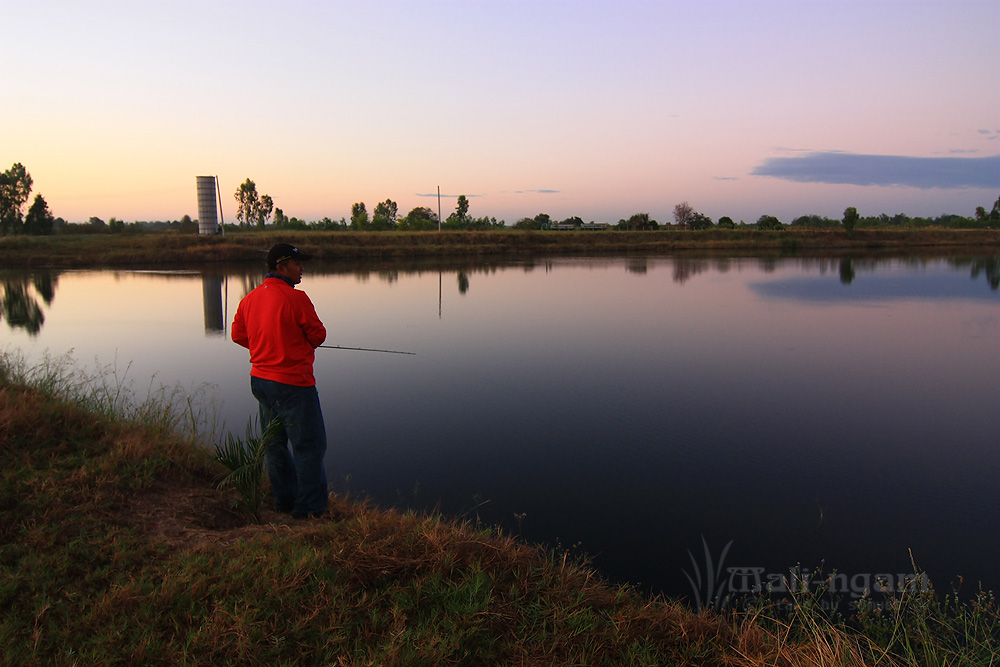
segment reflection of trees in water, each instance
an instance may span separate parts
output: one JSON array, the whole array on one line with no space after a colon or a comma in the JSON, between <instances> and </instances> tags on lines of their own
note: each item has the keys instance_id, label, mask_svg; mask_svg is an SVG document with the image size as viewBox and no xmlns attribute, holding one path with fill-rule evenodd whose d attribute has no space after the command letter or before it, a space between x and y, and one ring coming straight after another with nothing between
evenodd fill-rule
<instances>
[{"instance_id":1,"label":"reflection of trees in water","mask_svg":"<svg viewBox=\"0 0 1000 667\"><path fill-rule=\"evenodd\" d=\"M698 259L676 258L673 263L673 279L675 283L683 284L692 277L709 269L710 265L709 261L705 259Z\"/></svg>"},{"instance_id":2,"label":"reflection of trees in water","mask_svg":"<svg viewBox=\"0 0 1000 667\"><path fill-rule=\"evenodd\" d=\"M389 284L393 284L399 280L400 273L398 270L381 268L373 270L365 270L359 269L351 272L359 283L365 283L369 282L373 275L381 281ZM307 265L306 272L310 268Z\"/></svg>"},{"instance_id":3,"label":"reflection of trees in water","mask_svg":"<svg viewBox=\"0 0 1000 667\"><path fill-rule=\"evenodd\" d=\"M43 300L47 306L51 304L54 298L56 284L58 279L52 274L47 272L40 274L36 274L32 279L35 290Z\"/></svg>"},{"instance_id":4,"label":"reflection of trees in water","mask_svg":"<svg viewBox=\"0 0 1000 667\"><path fill-rule=\"evenodd\" d=\"M8 326L12 328L22 328L32 335L38 334L44 322L44 314L38 300L40 299L47 306L53 302L58 277L48 271L28 276L2 276L3 295L0 299L0 318L6 319Z\"/></svg>"},{"instance_id":5,"label":"reflection of trees in water","mask_svg":"<svg viewBox=\"0 0 1000 667\"><path fill-rule=\"evenodd\" d=\"M714 259L714 266L716 270L720 273L727 273L731 268L734 262L733 262L732 258L722 257Z\"/></svg>"},{"instance_id":6,"label":"reflection of trees in water","mask_svg":"<svg viewBox=\"0 0 1000 667\"><path fill-rule=\"evenodd\" d=\"M984 274L984 276L991 289L995 291L1000 289L1000 258L993 256L994 257L978 258L971 260L971 277L976 280L980 274Z\"/></svg>"},{"instance_id":7,"label":"reflection of trees in water","mask_svg":"<svg viewBox=\"0 0 1000 667\"><path fill-rule=\"evenodd\" d=\"M840 278L840 282L845 285L850 285L853 281L856 275L853 258L846 257L841 259L839 272Z\"/></svg>"},{"instance_id":8,"label":"reflection of trees in water","mask_svg":"<svg viewBox=\"0 0 1000 667\"><path fill-rule=\"evenodd\" d=\"M982 274L992 290L1000 290L1000 257L993 256L967 259L949 259L948 263L953 269L969 268L972 279L978 279ZM866 271L875 271L881 263L894 260L862 259L851 257L843 257L840 261L840 279L843 284L850 285L854 280L859 269ZM904 257L897 260L905 267L912 269L921 269L930 265L934 259L926 257Z\"/></svg>"},{"instance_id":9,"label":"reflection of trees in water","mask_svg":"<svg viewBox=\"0 0 1000 667\"><path fill-rule=\"evenodd\" d=\"M641 274L647 273L648 269L648 260L644 257L631 257L626 259L626 271L630 273Z\"/></svg>"},{"instance_id":10,"label":"reflection of trees in water","mask_svg":"<svg viewBox=\"0 0 1000 667\"><path fill-rule=\"evenodd\" d=\"M4 293L2 301L2 313L11 328L25 328L29 334L38 334L44 321L44 316L36 300L29 295L26 282L4 281Z\"/></svg>"}]
</instances>

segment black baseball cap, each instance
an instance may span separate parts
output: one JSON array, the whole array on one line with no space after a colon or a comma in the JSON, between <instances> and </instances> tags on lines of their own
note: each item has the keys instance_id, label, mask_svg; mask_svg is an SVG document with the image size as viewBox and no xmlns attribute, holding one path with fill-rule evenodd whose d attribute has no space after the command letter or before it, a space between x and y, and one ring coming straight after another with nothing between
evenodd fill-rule
<instances>
[{"instance_id":1,"label":"black baseball cap","mask_svg":"<svg viewBox=\"0 0 1000 667\"><path fill-rule=\"evenodd\" d=\"M267 265L268 269L276 269L278 264L291 259L303 261L311 259L313 256L299 252L297 248L289 244L280 243L273 246L269 251L267 257Z\"/></svg>"}]
</instances>

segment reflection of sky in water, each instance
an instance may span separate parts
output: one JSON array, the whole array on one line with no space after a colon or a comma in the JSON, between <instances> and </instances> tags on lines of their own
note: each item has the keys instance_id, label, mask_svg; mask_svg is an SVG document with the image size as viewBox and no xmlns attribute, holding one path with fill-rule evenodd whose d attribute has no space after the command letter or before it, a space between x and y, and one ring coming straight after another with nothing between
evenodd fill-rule
<instances>
[{"instance_id":1,"label":"reflection of sky in water","mask_svg":"<svg viewBox=\"0 0 1000 667\"><path fill-rule=\"evenodd\" d=\"M849 285L828 276L804 275L750 283L749 287L756 294L764 298L801 300L807 302L871 301L938 300L970 299L988 301L994 303L1000 302L1000 293L990 289L982 277L971 277L968 271L957 270L944 267L934 267L933 269L909 270L902 268L872 272L858 271Z\"/></svg>"},{"instance_id":2,"label":"reflection of sky in water","mask_svg":"<svg viewBox=\"0 0 1000 667\"><path fill-rule=\"evenodd\" d=\"M991 576L1000 541L992 527L1000 454L996 446L995 378L1000 366L1000 296L982 277L970 278L970 266L935 262L856 262L851 285L842 284L839 260L555 259L526 265L436 270L332 273L315 266L302 282L329 330L328 344L414 351L416 357L318 349L316 371L330 435L329 473L337 489L350 474L352 490L384 502L433 506L517 528L529 539L583 544L608 571L684 594L689 551L700 550L702 534L716 549L733 539L729 565L776 567L824 560L845 572L908 568L910 547L924 567ZM31 358L73 350L77 360L114 362L143 392L150 382L215 385L221 416L239 433L256 407L248 389L248 354L212 329L220 311L227 328L238 301L260 273L239 271L205 280L198 275L89 271L62 273L38 335L0 325L0 345L19 347Z\"/></svg>"}]
</instances>

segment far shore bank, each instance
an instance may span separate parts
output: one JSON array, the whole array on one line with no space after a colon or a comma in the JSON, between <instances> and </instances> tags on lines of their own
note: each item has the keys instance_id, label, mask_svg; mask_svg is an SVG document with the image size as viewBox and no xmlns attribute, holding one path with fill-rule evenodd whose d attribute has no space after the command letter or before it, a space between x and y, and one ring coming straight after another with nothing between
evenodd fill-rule
<instances>
[{"instance_id":1,"label":"far shore bank","mask_svg":"<svg viewBox=\"0 0 1000 667\"><path fill-rule=\"evenodd\" d=\"M6 267L64 268L146 266L258 261L271 244L288 241L321 260L358 259L388 259L409 257L494 256L516 257L605 254L736 253L793 254L895 253L972 254L980 250L988 254L1000 252L1000 230L968 230L933 228L911 229L860 229L849 235L842 229L786 229L773 231L716 229L701 231L667 230L637 232L615 231L526 231L514 230L462 232L308 232L275 230L230 232L223 236L202 236L172 232L4 237L0 242L0 264Z\"/></svg>"}]
</instances>

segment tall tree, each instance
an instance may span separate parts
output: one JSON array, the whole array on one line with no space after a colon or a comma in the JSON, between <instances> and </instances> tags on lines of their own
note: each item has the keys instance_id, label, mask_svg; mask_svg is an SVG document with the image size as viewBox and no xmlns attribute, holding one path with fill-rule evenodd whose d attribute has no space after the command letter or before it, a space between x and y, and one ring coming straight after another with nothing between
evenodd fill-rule
<instances>
[{"instance_id":1,"label":"tall tree","mask_svg":"<svg viewBox=\"0 0 1000 667\"><path fill-rule=\"evenodd\" d=\"M756 225L758 230L781 230L784 226L776 216L764 214L757 220Z\"/></svg>"},{"instance_id":2,"label":"tall tree","mask_svg":"<svg viewBox=\"0 0 1000 667\"><path fill-rule=\"evenodd\" d=\"M237 211L236 216L241 226L251 226L256 220L258 211L260 206L260 202L255 183L251 179L247 178L245 182L239 186L234 195L237 203Z\"/></svg>"},{"instance_id":3,"label":"tall tree","mask_svg":"<svg viewBox=\"0 0 1000 667\"><path fill-rule=\"evenodd\" d=\"M396 229L398 225L398 205L389 198L383 202L377 204L374 209L372 221L372 227L376 230L383 231Z\"/></svg>"},{"instance_id":4,"label":"tall tree","mask_svg":"<svg viewBox=\"0 0 1000 667\"><path fill-rule=\"evenodd\" d=\"M275 226L280 228L284 226L288 223L289 219L285 215L282 209L278 208L274 208L274 222Z\"/></svg>"},{"instance_id":5,"label":"tall tree","mask_svg":"<svg viewBox=\"0 0 1000 667\"><path fill-rule=\"evenodd\" d=\"M29 197L33 182L25 167L20 163L14 163L10 169L0 174L0 234L11 234L20 232L23 224L23 207Z\"/></svg>"},{"instance_id":6,"label":"tall tree","mask_svg":"<svg viewBox=\"0 0 1000 667\"><path fill-rule=\"evenodd\" d=\"M626 221L624 227L630 230L641 231L646 231L658 228L658 223L650 218L650 214L645 212L634 214Z\"/></svg>"},{"instance_id":7,"label":"tall tree","mask_svg":"<svg viewBox=\"0 0 1000 667\"><path fill-rule=\"evenodd\" d=\"M403 231L428 231L436 229L438 221L438 214L426 207L415 207L403 218L399 222L399 229Z\"/></svg>"},{"instance_id":8,"label":"tall tree","mask_svg":"<svg viewBox=\"0 0 1000 667\"><path fill-rule=\"evenodd\" d=\"M363 202L353 203L351 210L351 229L359 231L366 231L369 227L369 219L365 204Z\"/></svg>"},{"instance_id":9,"label":"tall tree","mask_svg":"<svg viewBox=\"0 0 1000 667\"><path fill-rule=\"evenodd\" d=\"M24 231L30 235L51 235L53 230L54 221L54 217L49 210L46 202L41 194L37 194L25 218Z\"/></svg>"},{"instance_id":10,"label":"tall tree","mask_svg":"<svg viewBox=\"0 0 1000 667\"><path fill-rule=\"evenodd\" d=\"M696 211L691 213L688 219L688 226L694 230L699 230L710 229L714 224L711 218L702 213Z\"/></svg>"},{"instance_id":11,"label":"tall tree","mask_svg":"<svg viewBox=\"0 0 1000 667\"><path fill-rule=\"evenodd\" d=\"M445 222L446 227L453 229L468 229L470 226L470 219L468 215L469 205L469 201L465 195L459 195L457 202L456 210L449 215Z\"/></svg>"},{"instance_id":12,"label":"tall tree","mask_svg":"<svg viewBox=\"0 0 1000 667\"><path fill-rule=\"evenodd\" d=\"M259 205L257 211L257 219L258 227L262 228L264 227L274 208L272 199L269 195L265 194L261 196Z\"/></svg>"},{"instance_id":13,"label":"tall tree","mask_svg":"<svg viewBox=\"0 0 1000 667\"><path fill-rule=\"evenodd\" d=\"M551 218L549 214L543 213L539 213L533 218L523 218L517 221L514 225L514 229L533 230L537 230L548 229L551 224Z\"/></svg>"},{"instance_id":14,"label":"tall tree","mask_svg":"<svg viewBox=\"0 0 1000 667\"><path fill-rule=\"evenodd\" d=\"M463 194L457 198L456 210L454 214L456 218L459 222L464 222L467 218L470 204L467 197Z\"/></svg>"},{"instance_id":15,"label":"tall tree","mask_svg":"<svg viewBox=\"0 0 1000 667\"><path fill-rule=\"evenodd\" d=\"M844 228L848 235L852 235L859 218L858 210L852 206L845 209L844 213L843 222Z\"/></svg>"},{"instance_id":16,"label":"tall tree","mask_svg":"<svg viewBox=\"0 0 1000 667\"><path fill-rule=\"evenodd\" d=\"M694 211L688 202L686 201L674 206L674 216L675 222L678 226L685 227L687 226Z\"/></svg>"}]
</instances>

